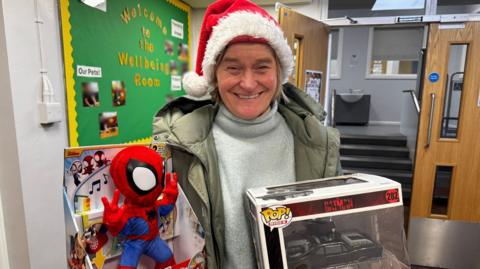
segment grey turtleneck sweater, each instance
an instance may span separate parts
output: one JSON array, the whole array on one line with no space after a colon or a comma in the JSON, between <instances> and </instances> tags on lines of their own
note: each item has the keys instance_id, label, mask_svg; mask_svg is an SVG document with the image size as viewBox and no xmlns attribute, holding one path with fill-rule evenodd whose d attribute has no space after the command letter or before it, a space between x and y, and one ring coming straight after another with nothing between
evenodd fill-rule
<instances>
[{"instance_id":1,"label":"grey turtleneck sweater","mask_svg":"<svg viewBox=\"0 0 480 269\"><path fill-rule=\"evenodd\" d=\"M248 220L245 191L249 188L292 182L295 180L294 155L294 143L293 136L283 117L277 111L277 103L274 103L270 110L253 120L248 121L238 118L229 112L225 106L221 105L215 119L213 127L213 134L217 151L225 219L225 240L226 252L224 268L234 269L238 268L243 269L256 268L255 256Z\"/></svg>"}]
</instances>

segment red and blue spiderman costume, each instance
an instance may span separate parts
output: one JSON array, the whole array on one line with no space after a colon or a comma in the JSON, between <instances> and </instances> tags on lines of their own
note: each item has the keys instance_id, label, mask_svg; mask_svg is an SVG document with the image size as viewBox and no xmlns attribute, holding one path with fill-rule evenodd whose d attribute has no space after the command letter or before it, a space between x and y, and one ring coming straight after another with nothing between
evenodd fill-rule
<instances>
[{"instance_id":1,"label":"red and blue spiderman costume","mask_svg":"<svg viewBox=\"0 0 480 269\"><path fill-rule=\"evenodd\" d=\"M164 171L163 160L159 154L152 150L141 146L132 146L124 149L117 154L111 163L110 172L116 187L111 204L106 197L101 198L104 205L104 213L103 220L108 229L113 236L119 236L124 239L123 244L124 249L120 260L119 269L126 269L136 268L142 254L147 255L156 261L155 269L160 269L175 265L175 261L172 252L169 247L159 236L159 217L168 215L173 209L178 195L177 178L175 173L165 175L165 187L163 180ZM124 202L122 206L118 206L120 192L124 197ZM161 200L157 199L162 194Z\"/></svg>"}]
</instances>

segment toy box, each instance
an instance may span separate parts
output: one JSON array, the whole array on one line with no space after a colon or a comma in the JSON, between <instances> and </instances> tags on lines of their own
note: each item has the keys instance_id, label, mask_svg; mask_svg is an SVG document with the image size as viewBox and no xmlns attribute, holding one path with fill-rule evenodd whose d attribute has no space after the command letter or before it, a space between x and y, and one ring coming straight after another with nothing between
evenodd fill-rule
<instances>
[{"instance_id":1,"label":"toy box","mask_svg":"<svg viewBox=\"0 0 480 269\"><path fill-rule=\"evenodd\" d=\"M109 169L113 158L128 145L111 145L107 146L99 146L72 148L65 149L64 158L64 203L67 240L66 244L67 252L67 262L70 269L113 269L118 267L119 259L122 252L122 238L111 236L103 222L103 205L100 198L107 197L111 202L115 188ZM159 218L159 237L165 241L172 251L176 262L172 269L191 268L205 268L204 243L205 234L189 203L179 185L179 193L174 208L169 215ZM165 172L171 172L173 166L167 144L154 142L149 146L159 153L165 161ZM153 260L145 256L141 258L140 263L137 268L154 268ZM123 197L120 197L120 204L123 203Z\"/></svg>"},{"instance_id":2,"label":"toy box","mask_svg":"<svg viewBox=\"0 0 480 269\"><path fill-rule=\"evenodd\" d=\"M401 185L394 181L378 176L362 174L351 175L299 182L292 184L250 189L247 192L250 214L250 221L259 268L273 269L344 268L371 268L386 269L409 268L403 224L404 223Z\"/></svg>"}]
</instances>

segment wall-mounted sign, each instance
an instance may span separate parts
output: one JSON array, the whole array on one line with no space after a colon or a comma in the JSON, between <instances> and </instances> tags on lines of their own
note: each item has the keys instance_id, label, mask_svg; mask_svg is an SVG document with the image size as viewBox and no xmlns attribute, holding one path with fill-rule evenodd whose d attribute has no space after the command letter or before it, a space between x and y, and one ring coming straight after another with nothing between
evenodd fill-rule
<instances>
[{"instance_id":1,"label":"wall-mounted sign","mask_svg":"<svg viewBox=\"0 0 480 269\"><path fill-rule=\"evenodd\" d=\"M61 12L67 96L69 138L70 146L81 146L138 142L149 143L152 130L152 117L166 101L184 94L181 83L181 75L188 70L189 40L188 36L190 7L179 0L121 0L109 1L95 0L61 0Z\"/></svg>"},{"instance_id":2,"label":"wall-mounted sign","mask_svg":"<svg viewBox=\"0 0 480 269\"><path fill-rule=\"evenodd\" d=\"M429 74L428 78L430 82L434 83L438 81L440 77L440 76L437 72L433 72Z\"/></svg>"}]
</instances>

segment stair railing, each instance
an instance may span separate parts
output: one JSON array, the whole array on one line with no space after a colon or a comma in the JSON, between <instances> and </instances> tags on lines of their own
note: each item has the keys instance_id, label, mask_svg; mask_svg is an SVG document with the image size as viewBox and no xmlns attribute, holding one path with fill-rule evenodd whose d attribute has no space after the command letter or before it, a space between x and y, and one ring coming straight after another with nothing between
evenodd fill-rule
<instances>
[{"instance_id":1,"label":"stair railing","mask_svg":"<svg viewBox=\"0 0 480 269\"><path fill-rule=\"evenodd\" d=\"M408 89L410 90L403 90L404 93L410 93L410 95L414 104L416 112L417 112L417 116L420 112L420 107L419 102L414 90L412 89Z\"/></svg>"},{"instance_id":2,"label":"stair railing","mask_svg":"<svg viewBox=\"0 0 480 269\"><path fill-rule=\"evenodd\" d=\"M331 122L330 125L334 127L336 127L335 118L335 103L337 90L335 89L333 89L333 93L331 97L331 114L330 112L331 118L330 117Z\"/></svg>"}]
</instances>

